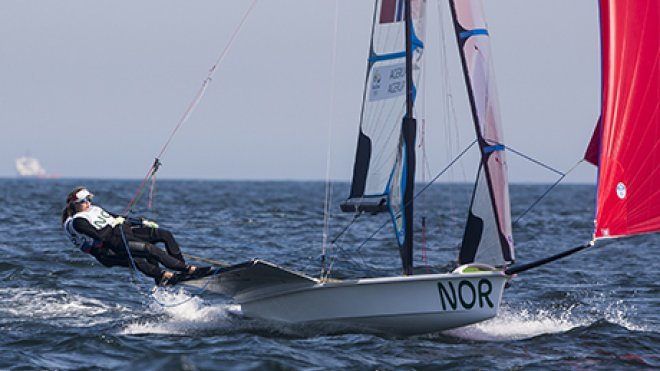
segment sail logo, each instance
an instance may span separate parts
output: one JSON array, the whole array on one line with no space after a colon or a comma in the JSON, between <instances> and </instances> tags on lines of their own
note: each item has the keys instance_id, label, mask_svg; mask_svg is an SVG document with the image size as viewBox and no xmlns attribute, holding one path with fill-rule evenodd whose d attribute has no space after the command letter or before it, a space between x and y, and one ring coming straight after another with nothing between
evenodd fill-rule
<instances>
[{"instance_id":1,"label":"sail logo","mask_svg":"<svg viewBox=\"0 0 660 371\"><path fill-rule=\"evenodd\" d=\"M406 81L405 63L400 64L381 66L374 69L372 74L369 92L369 100L374 101L388 99L395 97L402 96L405 94Z\"/></svg>"},{"instance_id":2,"label":"sail logo","mask_svg":"<svg viewBox=\"0 0 660 371\"><path fill-rule=\"evenodd\" d=\"M475 284L468 280L460 280L456 286L453 281L443 282L438 282L438 288L443 311L461 309L471 309L476 306L480 308L488 307L493 309L494 305L490 297L492 293L493 289L492 283L487 279L481 279Z\"/></svg>"},{"instance_id":3,"label":"sail logo","mask_svg":"<svg viewBox=\"0 0 660 371\"><path fill-rule=\"evenodd\" d=\"M617 195L620 199L624 199L626 196L626 187L624 183L623 182L619 182L616 187L616 191Z\"/></svg>"}]
</instances>

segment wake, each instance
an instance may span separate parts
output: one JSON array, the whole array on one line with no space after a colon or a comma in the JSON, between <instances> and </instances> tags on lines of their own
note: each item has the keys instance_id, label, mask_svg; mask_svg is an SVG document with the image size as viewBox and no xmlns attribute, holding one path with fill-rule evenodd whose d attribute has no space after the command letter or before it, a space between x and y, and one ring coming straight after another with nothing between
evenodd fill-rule
<instances>
[{"instance_id":1,"label":"wake","mask_svg":"<svg viewBox=\"0 0 660 371\"><path fill-rule=\"evenodd\" d=\"M612 303L597 305L595 311L592 306L574 305L568 308L518 308L502 306L497 317L480 323L444 332L444 334L464 339L483 341L496 341L523 340L543 335L564 333L579 327L586 327L603 320L608 323L623 327L630 331L656 331L647 327L634 323L631 318L635 313L635 308L627 305L621 300Z\"/></svg>"},{"instance_id":2,"label":"wake","mask_svg":"<svg viewBox=\"0 0 660 371\"><path fill-rule=\"evenodd\" d=\"M153 313L158 314L157 318L152 318L128 324L120 333L129 335L148 334L188 335L194 333L216 330L229 329L233 327L232 314L240 312L240 305L227 304L209 305L200 296L193 296L183 288L173 289L166 289L160 288L153 293L153 301L149 304L149 308Z\"/></svg>"}]
</instances>

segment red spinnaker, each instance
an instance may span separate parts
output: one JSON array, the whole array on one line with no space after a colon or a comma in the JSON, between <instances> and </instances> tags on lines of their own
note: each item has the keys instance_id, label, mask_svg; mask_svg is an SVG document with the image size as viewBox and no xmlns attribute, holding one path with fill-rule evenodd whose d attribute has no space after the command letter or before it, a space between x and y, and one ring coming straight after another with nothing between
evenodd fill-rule
<instances>
[{"instance_id":1,"label":"red spinnaker","mask_svg":"<svg viewBox=\"0 0 660 371\"><path fill-rule=\"evenodd\" d=\"M602 105L600 142L591 143L600 148L595 237L612 237L660 231L660 0L600 0L602 51Z\"/></svg>"}]
</instances>

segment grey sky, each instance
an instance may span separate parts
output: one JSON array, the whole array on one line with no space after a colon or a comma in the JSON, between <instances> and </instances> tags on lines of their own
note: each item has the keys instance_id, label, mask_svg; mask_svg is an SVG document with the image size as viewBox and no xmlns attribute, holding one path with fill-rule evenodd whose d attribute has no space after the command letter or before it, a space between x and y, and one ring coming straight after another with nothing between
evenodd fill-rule
<instances>
[{"instance_id":1,"label":"grey sky","mask_svg":"<svg viewBox=\"0 0 660 371\"><path fill-rule=\"evenodd\" d=\"M48 171L67 177L141 178L164 144L247 9L249 0L162 1L6 0L0 1L0 128L0 177L15 176L14 159L27 152L39 158ZM332 120L330 177L348 180L352 171L373 5L372 0L337 0L339 9L333 104L331 90L332 54L335 0L259 0L211 83L203 100L185 125L180 129L162 160L164 165L159 175L164 178L253 179L325 179L328 148L328 126ZM600 77L598 15L596 0L484 0L490 30L506 144L561 170L567 170L581 157L598 115ZM442 94L438 42L440 34L437 0L429 0L427 56L426 142L432 176L474 138L471 123L465 122L460 75L451 83L457 120L455 129L443 128ZM558 176L509 154L510 179L515 182L552 182ZM442 180L472 181L477 167L473 158L468 158ZM568 178L568 182L592 182L596 171L584 163ZM455 46L446 46L449 54L455 55Z\"/></svg>"}]
</instances>

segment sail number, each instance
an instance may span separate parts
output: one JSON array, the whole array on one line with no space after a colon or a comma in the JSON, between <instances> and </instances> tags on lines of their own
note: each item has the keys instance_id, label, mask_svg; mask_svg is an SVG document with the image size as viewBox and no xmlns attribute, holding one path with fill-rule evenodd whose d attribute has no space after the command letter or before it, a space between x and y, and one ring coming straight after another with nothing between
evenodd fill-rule
<instances>
[{"instance_id":1,"label":"sail number","mask_svg":"<svg viewBox=\"0 0 660 371\"><path fill-rule=\"evenodd\" d=\"M400 64L381 66L373 69L370 77L369 86L369 101L375 101L401 96L405 94L406 81L406 76L405 63Z\"/></svg>"},{"instance_id":2,"label":"sail number","mask_svg":"<svg viewBox=\"0 0 660 371\"><path fill-rule=\"evenodd\" d=\"M482 308L486 306L491 308L495 307L490 297L492 293L493 289L492 283L486 279L481 279L475 284L468 280L460 280L456 286L453 281L443 282L438 282L438 288L443 310L471 309L476 306Z\"/></svg>"}]
</instances>

